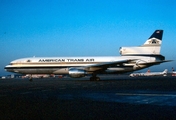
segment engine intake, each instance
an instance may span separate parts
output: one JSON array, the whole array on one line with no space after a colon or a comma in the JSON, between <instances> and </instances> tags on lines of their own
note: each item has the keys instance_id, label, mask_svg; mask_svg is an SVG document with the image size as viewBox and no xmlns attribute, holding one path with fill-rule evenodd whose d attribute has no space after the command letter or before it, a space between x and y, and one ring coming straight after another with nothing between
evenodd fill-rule
<instances>
[{"instance_id":1,"label":"engine intake","mask_svg":"<svg viewBox=\"0 0 176 120\"><path fill-rule=\"evenodd\" d=\"M78 78L83 77L87 74L86 73L84 70L78 69L70 69L69 72L69 76L73 78Z\"/></svg>"}]
</instances>

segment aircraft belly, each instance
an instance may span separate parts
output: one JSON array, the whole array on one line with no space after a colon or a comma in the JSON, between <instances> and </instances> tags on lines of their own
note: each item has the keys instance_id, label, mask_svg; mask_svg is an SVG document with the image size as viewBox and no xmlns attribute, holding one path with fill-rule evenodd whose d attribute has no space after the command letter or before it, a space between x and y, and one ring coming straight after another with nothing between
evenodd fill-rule
<instances>
[{"instance_id":1,"label":"aircraft belly","mask_svg":"<svg viewBox=\"0 0 176 120\"><path fill-rule=\"evenodd\" d=\"M53 74L54 70L55 71L57 70L53 68L54 69L49 68L51 69L21 69L17 70L19 69L14 70L14 72L26 74Z\"/></svg>"},{"instance_id":2,"label":"aircraft belly","mask_svg":"<svg viewBox=\"0 0 176 120\"><path fill-rule=\"evenodd\" d=\"M69 73L69 69L67 68L61 68L56 70L52 73L55 74L68 74Z\"/></svg>"}]
</instances>

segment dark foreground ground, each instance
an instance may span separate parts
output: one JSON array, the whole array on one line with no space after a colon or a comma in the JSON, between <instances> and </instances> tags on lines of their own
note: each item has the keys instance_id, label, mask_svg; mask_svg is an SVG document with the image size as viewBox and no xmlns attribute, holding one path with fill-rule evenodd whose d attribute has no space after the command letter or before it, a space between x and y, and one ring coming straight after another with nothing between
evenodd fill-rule
<instances>
[{"instance_id":1,"label":"dark foreground ground","mask_svg":"<svg viewBox=\"0 0 176 120\"><path fill-rule=\"evenodd\" d=\"M96 119L100 120L105 119L124 119L128 120L135 119L176 119L176 77L156 77L140 78L118 77L106 77L101 81L88 81L88 79L70 79L66 78L58 79L55 78L35 79L31 82L26 79L10 79L0 80L0 119L4 120L27 119L41 119L39 120L48 119L78 119L90 120Z\"/></svg>"}]
</instances>

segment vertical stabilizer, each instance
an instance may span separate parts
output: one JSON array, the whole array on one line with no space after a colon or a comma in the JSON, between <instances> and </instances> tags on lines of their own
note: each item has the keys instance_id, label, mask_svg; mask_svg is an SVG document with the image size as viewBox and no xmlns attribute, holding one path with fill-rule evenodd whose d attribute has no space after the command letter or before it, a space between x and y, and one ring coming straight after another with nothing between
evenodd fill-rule
<instances>
[{"instance_id":1,"label":"vertical stabilizer","mask_svg":"<svg viewBox=\"0 0 176 120\"><path fill-rule=\"evenodd\" d=\"M135 47L121 47L119 52L120 52L121 55L160 55L160 50L162 42L163 30L155 30L153 34L149 37L143 45Z\"/></svg>"},{"instance_id":2,"label":"vertical stabilizer","mask_svg":"<svg viewBox=\"0 0 176 120\"><path fill-rule=\"evenodd\" d=\"M145 45L154 46L152 45L157 46L159 45L160 46L162 42L163 30L156 30L149 38L144 44L145 47Z\"/></svg>"}]
</instances>

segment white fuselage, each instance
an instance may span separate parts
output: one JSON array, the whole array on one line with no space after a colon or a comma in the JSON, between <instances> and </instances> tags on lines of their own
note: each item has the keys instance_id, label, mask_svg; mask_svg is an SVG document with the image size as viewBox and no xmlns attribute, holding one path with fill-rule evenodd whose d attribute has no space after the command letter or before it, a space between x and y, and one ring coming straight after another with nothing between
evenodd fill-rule
<instances>
[{"instance_id":1,"label":"white fuselage","mask_svg":"<svg viewBox=\"0 0 176 120\"><path fill-rule=\"evenodd\" d=\"M106 68L106 70L105 71L109 73L114 72L128 72L141 69L149 66L144 65L136 65L139 63L147 63L154 62L158 59L156 57L144 56L120 56L118 57L44 57L38 58L40 57L26 58L20 59L12 61L10 64L5 67L6 71L19 73L26 74L68 74L70 68L75 68L79 67L80 70L81 66L83 70L86 69L87 73L91 73L94 71L99 69L99 67L91 67L88 71L85 67L103 63L107 63L111 62L118 61L126 59L137 59L129 63L124 63L121 65L119 65L111 67Z\"/></svg>"}]
</instances>

